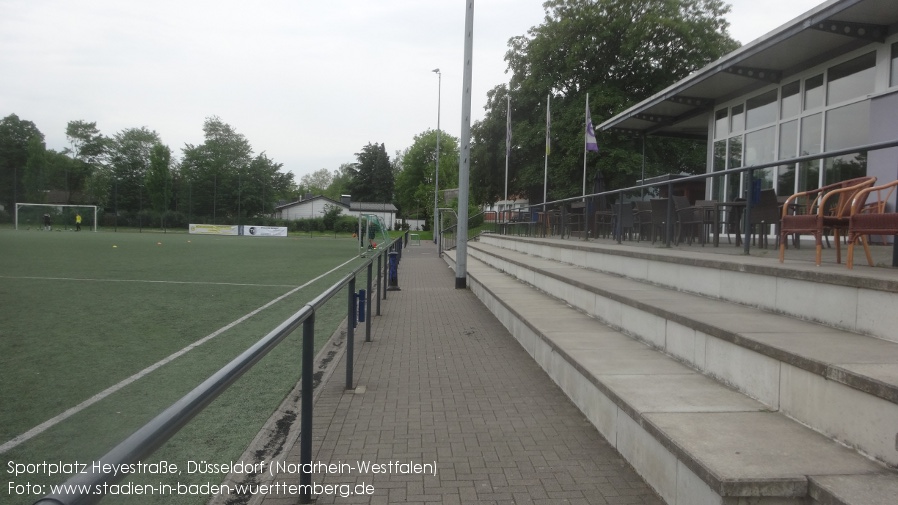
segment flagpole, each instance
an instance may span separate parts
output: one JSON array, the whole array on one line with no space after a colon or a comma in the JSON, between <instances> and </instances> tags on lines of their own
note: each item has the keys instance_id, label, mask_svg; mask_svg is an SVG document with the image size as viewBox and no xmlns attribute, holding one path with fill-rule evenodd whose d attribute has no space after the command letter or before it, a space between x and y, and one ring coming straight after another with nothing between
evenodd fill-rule
<instances>
[{"instance_id":1,"label":"flagpole","mask_svg":"<svg viewBox=\"0 0 898 505\"><path fill-rule=\"evenodd\" d=\"M547 201L547 182L548 160L550 149L550 95L547 93L547 112L546 135L546 148L544 172L544 181L543 210L544 218L546 217L547 207L546 205Z\"/></svg>"},{"instance_id":2,"label":"flagpole","mask_svg":"<svg viewBox=\"0 0 898 505\"><path fill-rule=\"evenodd\" d=\"M506 149L505 172L504 199L507 210L508 207L508 179L509 163L511 139L511 129L510 106L510 94L507 97L507 126Z\"/></svg>"},{"instance_id":3,"label":"flagpole","mask_svg":"<svg viewBox=\"0 0 898 505\"><path fill-rule=\"evenodd\" d=\"M584 134L584 146L583 169L583 190L582 194L585 198L586 192L587 165L587 141L588 143L587 135ZM589 95L587 92L586 99L586 109L584 121L588 133L588 127L587 123L589 122Z\"/></svg>"}]
</instances>

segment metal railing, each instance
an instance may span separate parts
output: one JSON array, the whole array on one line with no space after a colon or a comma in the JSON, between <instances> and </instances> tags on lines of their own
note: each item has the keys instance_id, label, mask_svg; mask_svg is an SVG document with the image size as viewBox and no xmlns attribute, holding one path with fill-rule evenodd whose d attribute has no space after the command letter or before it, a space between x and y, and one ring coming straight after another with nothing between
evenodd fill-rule
<instances>
[{"instance_id":1,"label":"metal railing","mask_svg":"<svg viewBox=\"0 0 898 505\"><path fill-rule=\"evenodd\" d=\"M480 233L494 233L498 232L497 211L484 211L469 217L468 239L470 240ZM446 209L440 208L441 214L446 211L456 218L451 223L444 223L444 227L440 230L439 252L454 249L457 245L457 230L458 226L457 219L454 209ZM475 228L470 226L472 223L480 221L482 217L482 224Z\"/></svg>"},{"instance_id":2,"label":"metal railing","mask_svg":"<svg viewBox=\"0 0 898 505\"><path fill-rule=\"evenodd\" d=\"M302 326L300 458L303 469L299 476L300 503L311 503L311 473L307 472L312 462L312 428L315 313L344 288L348 288L347 318L346 387L351 390L353 381L353 367L354 323L356 319L357 294L355 290L356 279L363 271L367 273L366 307L371 314L373 263L378 262L376 315L380 315L381 292L387 299L387 289L381 289L387 276L388 254L395 251L400 255L405 238L401 237L391 241L389 245L365 261L342 279L319 295L245 351L112 449L90 466L90 472L75 475L63 484L67 489L80 491L70 494L57 494L47 495L36 501L34 505L84 505L96 503L103 498L104 494L81 491L105 489L127 477L127 473L96 470L119 468L123 465L131 465L147 457L172 437L233 383L294 331ZM371 339L371 318L369 313L365 328L366 342Z\"/></svg>"},{"instance_id":3,"label":"metal railing","mask_svg":"<svg viewBox=\"0 0 898 505\"><path fill-rule=\"evenodd\" d=\"M898 139L855 147L837 150L813 155L807 155L768 163L681 177L668 181L639 185L547 202L528 206L528 211L508 211L517 213L518 218L499 227L500 233L507 234L516 230L520 233L541 235L545 236L550 231L535 216L548 210L560 209L562 213L566 213L569 204L599 197L608 197L636 193L666 186L668 195L673 196L675 185L717 177L747 173L747 179L742 191L746 203L742 221L742 228L744 253L749 255L751 239L750 214L754 203L748 192L752 192L755 171L848 155L898 147ZM665 246L670 247L675 219L675 212L672 198L667 198ZM898 241L893 256L893 266L898 266ZM896 197L895 207L898 208L898 197Z\"/></svg>"}]
</instances>

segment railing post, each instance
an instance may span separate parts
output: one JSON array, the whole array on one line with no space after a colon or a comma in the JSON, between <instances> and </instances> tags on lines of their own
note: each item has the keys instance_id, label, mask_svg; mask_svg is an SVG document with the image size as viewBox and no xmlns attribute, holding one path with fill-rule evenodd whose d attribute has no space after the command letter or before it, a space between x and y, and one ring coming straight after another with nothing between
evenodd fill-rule
<instances>
[{"instance_id":1,"label":"railing post","mask_svg":"<svg viewBox=\"0 0 898 505\"><path fill-rule=\"evenodd\" d=\"M898 267L898 237L892 237L893 242L892 263L892 267ZM898 212L898 194L896 194L895 199L895 208Z\"/></svg>"},{"instance_id":2,"label":"railing post","mask_svg":"<svg viewBox=\"0 0 898 505\"><path fill-rule=\"evenodd\" d=\"M747 169L746 204L743 219L743 233L744 239L743 246L744 254L750 254L751 229L750 218L754 195L754 185L753 168Z\"/></svg>"},{"instance_id":3,"label":"railing post","mask_svg":"<svg viewBox=\"0 0 898 505\"><path fill-rule=\"evenodd\" d=\"M349 390L353 389L353 372L354 350L354 330L356 323L356 305L355 278L353 277L349 282L347 287L348 293L347 326L346 370L345 390Z\"/></svg>"},{"instance_id":4,"label":"railing post","mask_svg":"<svg viewBox=\"0 0 898 505\"><path fill-rule=\"evenodd\" d=\"M300 455L301 470L300 475L300 504L311 504L311 490L312 476L310 471L312 462L313 387L314 351L314 322L315 316L314 311L303 323L302 360L301 412Z\"/></svg>"},{"instance_id":5,"label":"railing post","mask_svg":"<svg viewBox=\"0 0 898 505\"><path fill-rule=\"evenodd\" d=\"M381 276L382 268L382 261L383 255L379 253L377 257L378 262L377 273L378 278L377 283L377 294L376 311L376 315L379 316L381 315L380 305L382 284Z\"/></svg>"},{"instance_id":6,"label":"railing post","mask_svg":"<svg viewBox=\"0 0 898 505\"><path fill-rule=\"evenodd\" d=\"M673 181L668 181L668 188L667 210L666 229L666 247L671 248L672 235L674 229L673 222L675 218L673 199Z\"/></svg>"},{"instance_id":7,"label":"railing post","mask_svg":"<svg viewBox=\"0 0 898 505\"><path fill-rule=\"evenodd\" d=\"M390 252L388 261L389 265L388 285L385 291L399 291L401 290L398 284L398 275L399 257L397 252Z\"/></svg>"},{"instance_id":8,"label":"railing post","mask_svg":"<svg viewBox=\"0 0 898 505\"><path fill-rule=\"evenodd\" d=\"M382 276L382 279L386 282L387 277L388 273L389 262L387 258L388 250L383 253L384 261ZM386 300L387 298L387 290L384 286L383 293L383 299Z\"/></svg>"},{"instance_id":9,"label":"railing post","mask_svg":"<svg viewBox=\"0 0 898 505\"><path fill-rule=\"evenodd\" d=\"M372 276L373 260L367 264L367 278L366 301L368 316L366 320L365 342L371 342L371 301L372 285L373 281Z\"/></svg>"}]
</instances>

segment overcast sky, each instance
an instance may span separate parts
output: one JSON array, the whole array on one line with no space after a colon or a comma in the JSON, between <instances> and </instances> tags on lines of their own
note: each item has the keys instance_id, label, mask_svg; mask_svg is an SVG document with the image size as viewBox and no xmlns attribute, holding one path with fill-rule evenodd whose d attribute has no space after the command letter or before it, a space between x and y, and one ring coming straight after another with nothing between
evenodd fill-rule
<instances>
[{"instance_id":1,"label":"overcast sky","mask_svg":"<svg viewBox=\"0 0 898 505\"><path fill-rule=\"evenodd\" d=\"M256 153L264 152L300 177L321 168L332 170L355 160L354 154L369 142L384 143L389 156L412 145L414 135L437 126L438 78L431 70L442 69L441 128L459 136L465 4L462 0L262 0L255 2L227 0L0 0L0 118L13 113L36 124L46 137L48 149L66 148L65 127L70 120L94 121L107 137L127 128L144 127L155 130L179 158L184 144L202 144L204 118L216 115L247 137ZM508 81L504 56L509 38L523 34L545 19L541 0L481 0L475 3L472 119L482 119L487 90ZM819 0L731 0L730 34L746 44L823 2Z\"/></svg>"}]
</instances>

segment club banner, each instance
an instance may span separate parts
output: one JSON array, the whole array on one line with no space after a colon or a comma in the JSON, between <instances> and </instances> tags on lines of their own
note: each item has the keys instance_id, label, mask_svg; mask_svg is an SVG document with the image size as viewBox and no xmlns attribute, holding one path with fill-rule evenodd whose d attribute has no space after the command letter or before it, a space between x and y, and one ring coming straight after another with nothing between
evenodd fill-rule
<instances>
[{"instance_id":1,"label":"club banner","mask_svg":"<svg viewBox=\"0 0 898 505\"><path fill-rule=\"evenodd\" d=\"M238 235L238 226L226 225L198 224L189 224L189 233L192 234L219 235L225 235L234 236Z\"/></svg>"},{"instance_id":2,"label":"club banner","mask_svg":"<svg viewBox=\"0 0 898 505\"><path fill-rule=\"evenodd\" d=\"M241 226L241 230L240 234L245 236L266 237L287 237L287 227L257 226Z\"/></svg>"}]
</instances>

